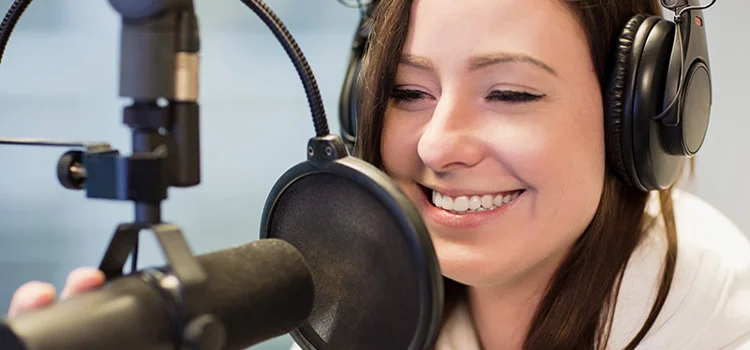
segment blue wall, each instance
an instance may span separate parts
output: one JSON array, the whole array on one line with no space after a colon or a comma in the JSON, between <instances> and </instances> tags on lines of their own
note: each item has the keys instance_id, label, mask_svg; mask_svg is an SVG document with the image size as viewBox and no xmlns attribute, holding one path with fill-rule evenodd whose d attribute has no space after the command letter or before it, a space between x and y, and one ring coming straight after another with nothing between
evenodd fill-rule
<instances>
[{"instance_id":1,"label":"blue wall","mask_svg":"<svg viewBox=\"0 0 750 350\"><path fill-rule=\"evenodd\" d=\"M195 0L202 38L201 78L202 185L188 189L171 189L164 207L164 218L183 227L192 250L199 254L258 239L260 212L272 185L285 170L306 158L306 140L315 135L304 91L290 60L267 27L238 0ZM0 67L0 136L107 141L128 155L131 149L129 130L121 124L121 109L125 101L118 97L119 19L106 0L36 0L30 5L13 33ZM0 167L4 170L0 180L0 314L7 312L7 304L15 288L30 279L52 282L61 291L67 272L80 265L97 266L116 224L133 219L132 204L86 199L84 193L65 190L57 182L55 172L57 158L67 149L6 146L0 148ZM291 31L312 67L323 96L331 130L338 133L337 107L351 40L358 18L358 10L345 7L335 1L271 0L267 2ZM164 263L152 240L142 241L140 266ZM256 349L288 349L292 339L287 336L259 345ZM0 9L5 12L12 0L0 0Z\"/></svg>"}]
</instances>

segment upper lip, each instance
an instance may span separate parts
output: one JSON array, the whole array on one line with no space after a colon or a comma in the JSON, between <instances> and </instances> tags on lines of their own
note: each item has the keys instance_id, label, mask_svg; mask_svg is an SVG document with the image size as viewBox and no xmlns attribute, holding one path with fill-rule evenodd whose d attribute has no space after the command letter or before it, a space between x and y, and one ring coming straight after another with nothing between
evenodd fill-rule
<instances>
[{"instance_id":1,"label":"upper lip","mask_svg":"<svg viewBox=\"0 0 750 350\"><path fill-rule=\"evenodd\" d=\"M447 189L449 188L434 185L430 185L420 184L422 186L427 188L427 189L436 191L443 195L446 195L451 197L466 196L476 196L490 194L496 194L512 192L522 190L522 188L518 188L509 190L485 190L463 189Z\"/></svg>"}]
</instances>

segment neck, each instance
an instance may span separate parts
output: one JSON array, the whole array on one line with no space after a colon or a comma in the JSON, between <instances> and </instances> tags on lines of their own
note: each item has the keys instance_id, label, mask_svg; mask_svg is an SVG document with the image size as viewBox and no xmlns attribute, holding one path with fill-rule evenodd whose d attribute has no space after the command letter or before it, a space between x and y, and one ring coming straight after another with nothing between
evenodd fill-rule
<instances>
[{"instance_id":1,"label":"neck","mask_svg":"<svg viewBox=\"0 0 750 350\"><path fill-rule=\"evenodd\" d=\"M543 289L525 289L517 288L500 290L490 287L471 287L468 291L468 299L472 316L479 339L483 349L502 350L513 350L522 349L534 314L543 295Z\"/></svg>"},{"instance_id":2,"label":"neck","mask_svg":"<svg viewBox=\"0 0 750 350\"><path fill-rule=\"evenodd\" d=\"M486 286L473 286L468 288L468 303L476 331L483 349L500 350L517 350L522 349L534 316L549 283L558 265L549 263L539 267L522 279L516 279L500 285ZM560 259L550 259L556 264Z\"/></svg>"}]
</instances>

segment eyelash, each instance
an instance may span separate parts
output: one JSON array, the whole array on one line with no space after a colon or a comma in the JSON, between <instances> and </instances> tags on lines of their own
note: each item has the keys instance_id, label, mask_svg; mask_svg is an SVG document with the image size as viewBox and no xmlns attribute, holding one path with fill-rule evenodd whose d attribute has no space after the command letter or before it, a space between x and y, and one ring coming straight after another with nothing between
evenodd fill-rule
<instances>
[{"instance_id":1,"label":"eyelash","mask_svg":"<svg viewBox=\"0 0 750 350\"><path fill-rule=\"evenodd\" d=\"M523 92L508 90L493 90L485 99L489 101L497 101L509 103L524 103L536 101L546 96L547 95L539 95ZM427 97L427 94L419 90L407 89L401 89L397 88L392 91L391 98L399 102L412 102Z\"/></svg>"},{"instance_id":2,"label":"eyelash","mask_svg":"<svg viewBox=\"0 0 750 350\"><path fill-rule=\"evenodd\" d=\"M392 91L391 98L399 102L403 101L408 102L421 99L427 96L427 94L423 92L418 90L406 89L401 89L397 88Z\"/></svg>"},{"instance_id":3,"label":"eyelash","mask_svg":"<svg viewBox=\"0 0 750 350\"><path fill-rule=\"evenodd\" d=\"M521 103L537 101L546 95L540 95L532 94L527 92L523 92L508 90L493 90L490 94L486 99L492 101L501 101L511 103Z\"/></svg>"}]
</instances>

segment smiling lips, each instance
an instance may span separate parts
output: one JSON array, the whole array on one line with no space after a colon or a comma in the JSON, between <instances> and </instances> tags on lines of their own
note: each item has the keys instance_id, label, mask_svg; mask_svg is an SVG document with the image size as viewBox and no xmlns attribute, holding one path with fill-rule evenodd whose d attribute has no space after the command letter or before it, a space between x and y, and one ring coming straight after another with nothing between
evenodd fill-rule
<instances>
[{"instance_id":1,"label":"smiling lips","mask_svg":"<svg viewBox=\"0 0 750 350\"><path fill-rule=\"evenodd\" d=\"M465 195L454 197L446 195L432 189L432 200L431 202L434 206L456 214L464 214L495 210L511 202L520 196L524 190L518 190L494 194L474 195L469 196Z\"/></svg>"}]
</instances>

